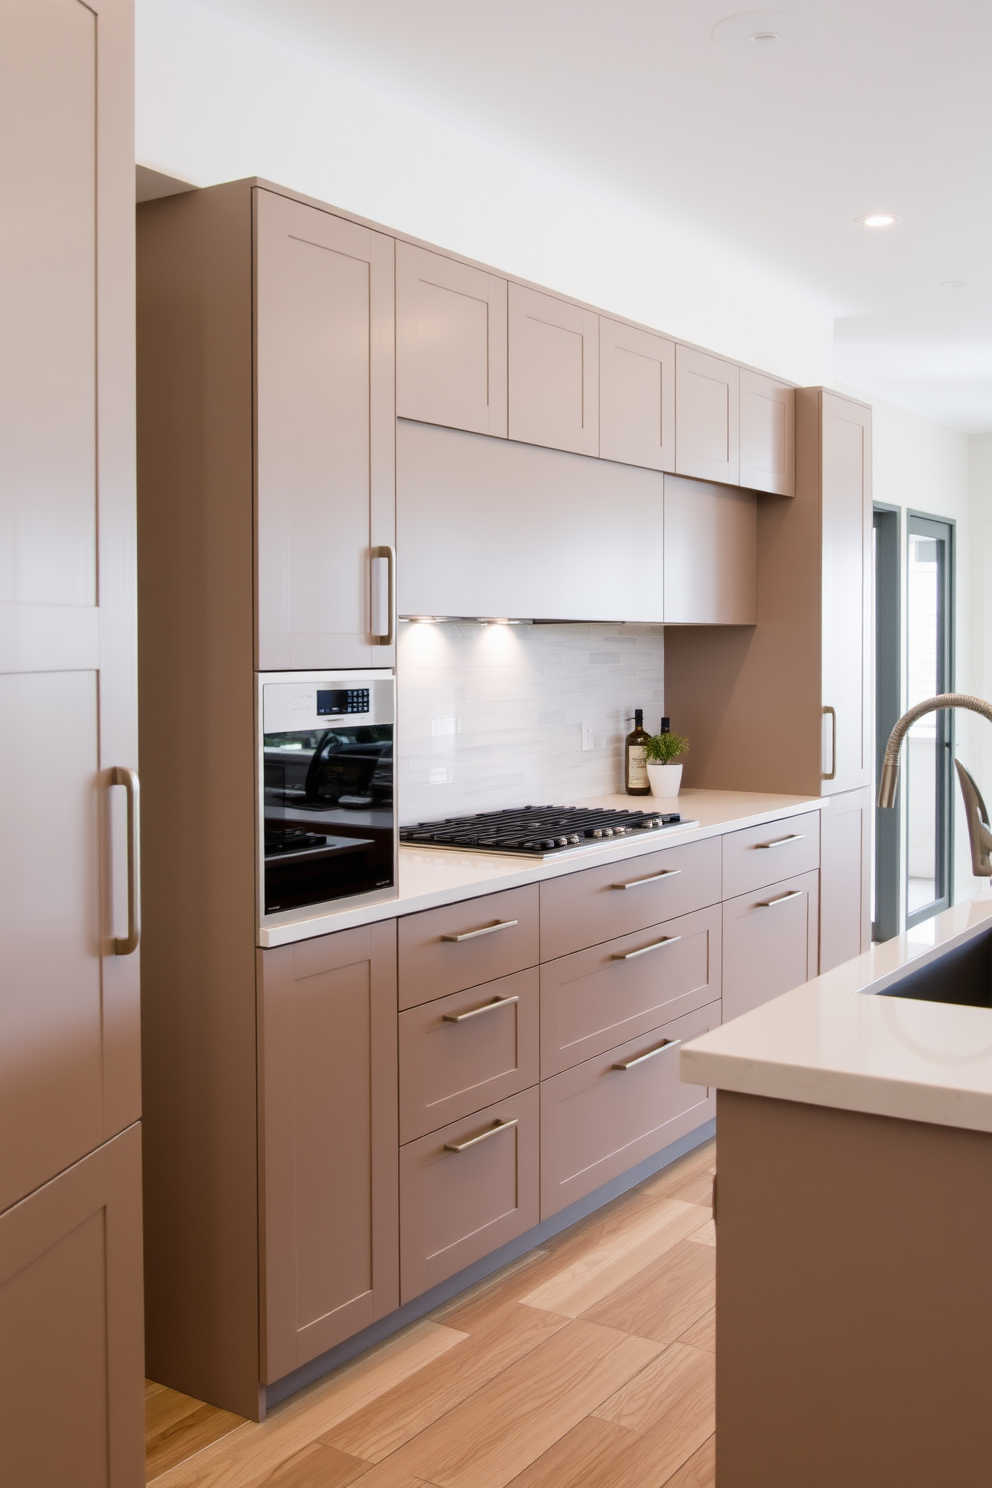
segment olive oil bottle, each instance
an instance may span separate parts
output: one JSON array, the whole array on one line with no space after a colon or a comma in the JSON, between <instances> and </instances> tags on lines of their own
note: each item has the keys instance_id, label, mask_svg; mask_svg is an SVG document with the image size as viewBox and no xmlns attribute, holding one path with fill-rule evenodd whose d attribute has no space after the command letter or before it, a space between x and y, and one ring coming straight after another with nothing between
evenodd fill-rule
<instances>
[{"instance_id":1,"label":"olive oil bottle","mask_svg":"<svg viewBox=\"0 0 992 1488\"><path fill-rule=\"evenodd\" d=\"M650 736L643 727L643 709L636 709L634 716L634 728L625 739L624 752L624 785L626 793L632 795L650 795L650 785L646 767L645 743Z\"/></svg>"}]
</instances>

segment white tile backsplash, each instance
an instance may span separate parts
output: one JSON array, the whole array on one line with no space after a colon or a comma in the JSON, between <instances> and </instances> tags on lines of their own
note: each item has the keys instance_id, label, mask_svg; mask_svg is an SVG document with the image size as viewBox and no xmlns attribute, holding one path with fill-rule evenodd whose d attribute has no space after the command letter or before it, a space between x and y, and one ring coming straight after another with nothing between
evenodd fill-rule
<instances>
[{"instance_id":1,"label":"white tile backsplash","mask_svg":"<svg viewBox=\"0 0 992 1488\"><path fill-rule=\"evenodd\" d=\"M664 651L662 627L610 624L488 626L468 621L436 624L404 623L399 626L397 783L401 824L493 809L559 801L622 789L622 743L635 707L644 708L646 728L656 731L663 711ZM592 726L594 748L582 751L582 722Z\"/></svg>"}]
</instances>

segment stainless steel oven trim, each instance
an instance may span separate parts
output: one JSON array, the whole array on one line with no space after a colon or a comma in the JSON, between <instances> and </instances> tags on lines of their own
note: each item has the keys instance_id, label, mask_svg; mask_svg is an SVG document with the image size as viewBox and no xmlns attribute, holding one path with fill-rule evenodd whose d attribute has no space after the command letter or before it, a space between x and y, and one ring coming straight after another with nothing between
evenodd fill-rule
<instances>
[{"instance_id":1,"label":"stainless steel oven trim","mask_svg":"<svg viewBox=\"0 0 992 1488\"><path fill-rule=\"evenodd\" d=\"M396 800L394 775L393 838L393 887L352 896L344 900L304 906L268 915L264 910L264 774L262 763L264 729L263 706L263 687L270 683L330 683L353 687L387 679L393 683L392 722L394 733L394 772L397 717L396 700L396 677L394 668L355 668L351 669L323 669L256 673L255 704L255 874L256 944L263 949L269 941L265 931L278 927L284 931L279 937L280 945L313 937L313 920L329 921L325 933L334 931L333 917L338 913L343 915L355 909L396 899L398 895L399 847L399 814ZM285 928L299 924L299 936L285 933Z\"/></svg>"}]
</instances>

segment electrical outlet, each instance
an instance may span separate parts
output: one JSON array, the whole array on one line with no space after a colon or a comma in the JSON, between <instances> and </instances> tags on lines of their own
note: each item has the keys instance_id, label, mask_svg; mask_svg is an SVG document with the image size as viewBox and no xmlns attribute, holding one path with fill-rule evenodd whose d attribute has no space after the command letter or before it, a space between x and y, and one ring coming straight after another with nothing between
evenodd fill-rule
<instances>
[{"instance_id":1,"label":"electrical outlet","mask_svg":"<svg viewBox=\"0 0 992 1488\"><path fill-rule=\"evenodd\" d=\"M594 742L593 727L591 723L583 722L581 726L582 746L583 751L594 749Z\"/></svg>"}]
</instances>

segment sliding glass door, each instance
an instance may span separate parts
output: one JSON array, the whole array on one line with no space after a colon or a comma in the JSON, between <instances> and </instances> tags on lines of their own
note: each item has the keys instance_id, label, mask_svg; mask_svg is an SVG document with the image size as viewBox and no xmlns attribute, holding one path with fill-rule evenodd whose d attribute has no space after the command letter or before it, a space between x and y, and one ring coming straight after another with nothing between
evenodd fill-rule
<instances>
[{"instance_id":1,"label":"sliding glass door","mask_svg":"<svg viewBox=\"0 0 992 1488\"><path fill-rule=\"evenodd\" d=\"M926 715L912 727L903 746L906 801L906 847L905 902L907 929L947 907L951 901L951 885L953 798L953 715L944 711ZM906 612L907 707L953 687L952 667L953 565L951 524L911 513L907 525Z\"/></svg>"}]
</instances>

